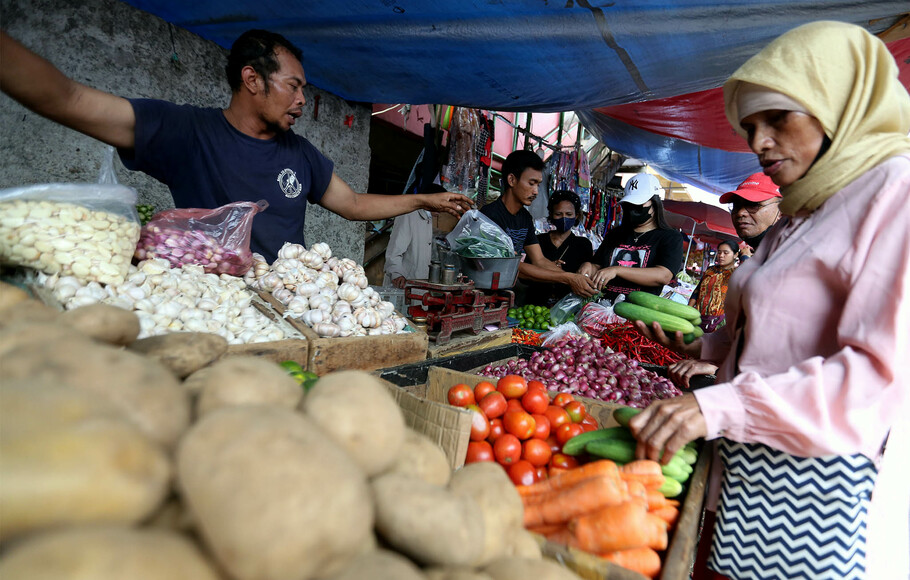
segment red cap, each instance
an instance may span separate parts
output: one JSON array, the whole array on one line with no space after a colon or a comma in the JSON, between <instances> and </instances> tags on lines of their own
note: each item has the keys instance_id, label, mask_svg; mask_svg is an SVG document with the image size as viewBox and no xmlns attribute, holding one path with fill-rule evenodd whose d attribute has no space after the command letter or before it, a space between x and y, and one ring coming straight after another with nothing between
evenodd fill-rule
<instances>
[{"instance_id":1,"label":"red cap","mask_svg":"<svg viewBox=\"0 0 910 580\"><path fill-rule=\"evenodd\" d=\"M720 203L729 203L733 201L733 196L737 196L751 202L761 202L776 197L782 197L776 184L768 176L763 173L756 173L751 175L742 182L735 191L726 192L719 199Z\"/></svg>"}]
</instances>

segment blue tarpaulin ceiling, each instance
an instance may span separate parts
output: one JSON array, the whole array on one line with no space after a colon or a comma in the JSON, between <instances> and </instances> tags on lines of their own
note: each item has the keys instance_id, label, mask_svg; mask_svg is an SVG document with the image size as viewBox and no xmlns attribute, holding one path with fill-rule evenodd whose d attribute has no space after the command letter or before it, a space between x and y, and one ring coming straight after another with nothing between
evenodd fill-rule
<instances>
[{"instance_id":1,"label":"blue tarpaulin ceiling","mask_svg":"<svg viewBox=\"0 0 910 580\"><path fill-rule=\"evenodd\" d=\"M594 109L677 96L716 88L742 63L778 35L805 22L822 19L854 22L877 34L892 26L909 7L906 0L708 0L704 1L638 0L482 0L455 2L436 0L195 0L125 0L132 5L226 47L247 28L263 28L283 34L302 49L308 82L349 100L366 102L447 104L503 111L582 111L586 126L614 150L655 164L666 176L717 191L725 190L756 168L748 153L732 153L633 126Z\"/></svg>"}]
</instances>

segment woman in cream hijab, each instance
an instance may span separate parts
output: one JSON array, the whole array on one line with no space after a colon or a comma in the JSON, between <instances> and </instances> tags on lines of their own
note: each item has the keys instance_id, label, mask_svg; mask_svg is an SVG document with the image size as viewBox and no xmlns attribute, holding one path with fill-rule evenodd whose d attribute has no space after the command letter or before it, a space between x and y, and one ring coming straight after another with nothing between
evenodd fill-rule
<instances>
[{"instance_id":1,"label":"woman in cream hijab","mask_svg":"<svg viewBox=\"0 0 910 580\"><path fill-rule=\"evenodd\" d=\"M910 393L910 138L910 97L898 80L894 60L883 43L858 26L819 21L785 33L738 69L724 85L726 114L733 127L746 138L764 170L781 189L783 218L770 230L755 255L732 276L726 301L727 325L688 349L688 353L720 365L716 385L652 405L631 422L641 457L669 457L686 442L701 437L716 441L723 469L709 568L729 578L908 578L910 495L904 473L909 450L906 418ZM679 350L686 350L680 335L670 339L659 328L637 323L641 332Z\"/></svg>"}]
</instances>

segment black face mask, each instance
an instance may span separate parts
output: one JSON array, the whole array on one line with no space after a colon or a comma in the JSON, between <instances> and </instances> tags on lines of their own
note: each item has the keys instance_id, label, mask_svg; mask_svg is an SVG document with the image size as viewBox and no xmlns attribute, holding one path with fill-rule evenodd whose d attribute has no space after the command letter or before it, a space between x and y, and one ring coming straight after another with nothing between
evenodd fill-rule
<instances>
[{"instance_id":1,"label":"black face mask","mask_svg":"<svg viewBox=\"0 0 910 580\"><path fill-rule=\"evenodd\" d=\"M649 220L651 216L651 208L627 203L622 205L623 215L622 224L633 228L641 225Z\"/></svg>"}]
</instances>

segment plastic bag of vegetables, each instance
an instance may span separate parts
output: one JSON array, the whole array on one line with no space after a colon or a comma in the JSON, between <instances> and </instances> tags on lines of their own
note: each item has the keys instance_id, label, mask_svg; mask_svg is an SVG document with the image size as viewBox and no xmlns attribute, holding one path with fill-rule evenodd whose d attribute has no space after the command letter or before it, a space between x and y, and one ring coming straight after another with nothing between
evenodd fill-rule
<instances>
[{"instance_id":1,"label":"plastic bag of vegetables","mask_svg":"<svg viewBox=\"0 0 910 580\"><path fill-rule=\"evenodd\" d=\"M138 244L135 249L135 256L139 261L158 257L167 260L173 268L188 264L201 265L206 273L223 274L242 276L252 267L253 259L250 244L252 221L255 215L269 207L265 199L257 202L235 202L213 209L190 208L166 210L156 214L150 222L142 227Z\"/></svg>"},{"instance_id":2,"label":"plastic bag of vegetables","mask_svg":"<svg viewBox=\"0 0 910 580\"><path fill-rule=\"evenodd\" d=\"M489 218L477 210L468 210L461 218L456 226L446 237L451 248L458 254L465 257L478 258L497 258L512 257L516 255L512 239L495 223Z\"/></svg>"}]
</instances>

